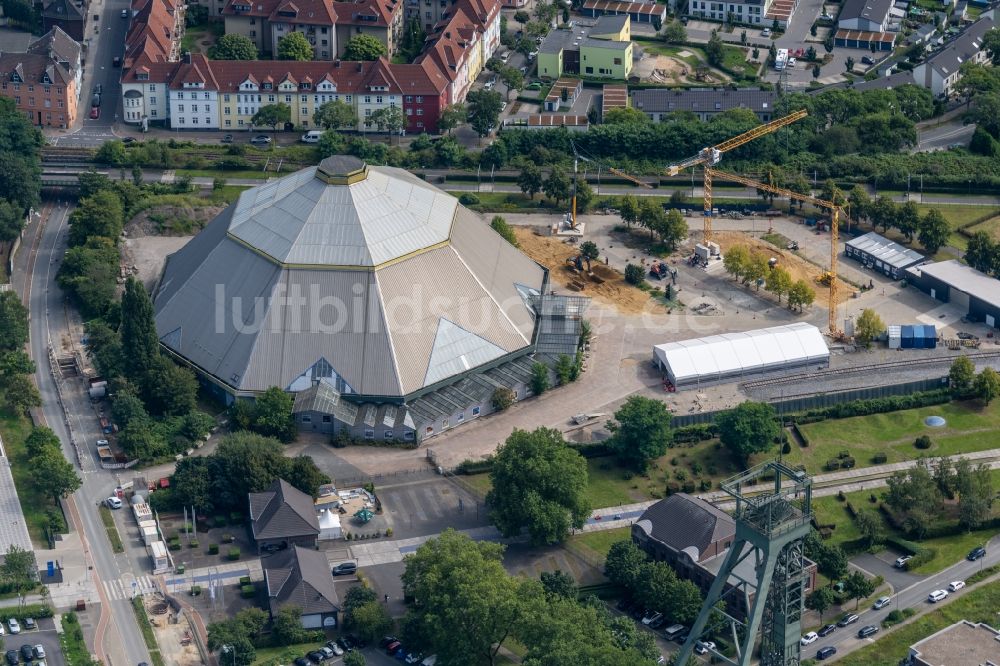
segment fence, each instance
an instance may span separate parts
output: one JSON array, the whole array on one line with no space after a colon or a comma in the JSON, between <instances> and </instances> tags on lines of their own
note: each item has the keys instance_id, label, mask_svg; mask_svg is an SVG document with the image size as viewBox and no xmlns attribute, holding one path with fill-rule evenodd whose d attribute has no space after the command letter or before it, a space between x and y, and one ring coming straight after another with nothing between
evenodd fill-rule
<instances>
[{"instance_id":1,"label":"fence","mask_svg":"<svg viewBox=\"0 0 1000 666\"><path fill-rule=\"evenodd\" d=\"M785 399L768 401L779 414L789 414L837 405L852 401L904 395L947 387L948 378L943 376L901 383L852 389L836 392L826 392L795 396ZM693 414L675 415L672 420L672 428L715 422L715 418L719 411L713 411Z\"/></svg>"}]
</instances>

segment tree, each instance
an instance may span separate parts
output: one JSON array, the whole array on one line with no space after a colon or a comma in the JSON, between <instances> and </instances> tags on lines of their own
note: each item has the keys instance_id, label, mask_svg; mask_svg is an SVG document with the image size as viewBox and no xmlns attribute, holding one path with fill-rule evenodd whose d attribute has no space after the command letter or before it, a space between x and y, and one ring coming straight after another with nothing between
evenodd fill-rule
<instances>
[{"instance_id":1,"label":"tree","mask_svg":"<svg viewBox=\"0 0 1000 666\"><path fill-rule=\"evenodd\" d=\"M352 626L362 639L370 643L374 643L392 627L393 622L385 606L377 601L370 601L353 610Z\"/></svg>"},{"instance_id":2,"label":"tree","mask_svg":"<svg viewBox=\"0 0 1000 666\"><path fill-rule=\"evenodd\" d=\"M986 405L990 404L995 398L1000 397L1000 374L992 368L986 367L976 377L973 387L973 393Z\"/></svg>"},{"instance_id":3,"label":"tree","mask_svg":"<svg viewBox=\"0 0 1000 666\"><path fill-rule=\"evenodd\" d=\"M438 122L438 130L445 131L450 135L452 130L464 122L468 117L468 110L464 104L457 103L448 105L442 109Z\"/></svg>"},{"instance_id":4,"label":"tree","mask_svg":"<svg viewBox=\"0 0 1000 666\"><path fill-rule=\"evenodd\" d=\"M78 206L70 216L70 223L69 244L73 247L82 246L93 237L97 236L109 239L116 244L122 232L124 221L124 211L121 200L113 191L103 190L81 200Z\"/></svg>"},{"instance_id":5,"label":"tree","mask_svg":"<svg viewBox=\"0 0 1000 666\"><path fill-rule=\"evenodd\" d=\"M336 129L345 128L354 129L357 125L357 117L353 107L349 104L345 102L337 100L324 103L317 109L313 116L313 122L318 126L328 129Z\"/></svg>"},{"instance_id":6,"label":"tree","mask_svg":"<svg viewBox=\"0 0 1000 666\"><path fill-rule=\"evenodd\" d=\"M124 428L133 422L142 422L148 419L148 414L142 401L138 395L131 389L119 389L113 397L112 404L112 416L114 421L120 428Z\"/></svg>"},{"instance_id":7,"label":"tree","mask_svg":"<svg viewBox=\"0 0 1000 666\"><path fill-rule=\"evenodd\" d=\"M594 191L586 181L581 179L576 181L575 185L576 207L578 213L586 213L592 205L595 197Z\"/></svg>"},{"instance_id":8,"label":"tree","mask_svg":"<svg viewBox=\"0 0 1000 666\"><path fill-rule=\"evenodd\" d=\"M575 577L558 569L552 572L544 571L540 574L540 581L547 597L552 598L561 598L576 601L578 594L578 590Z\"/></svg>"},{"instance_id":9,"label":"tree","mask_svg":"<svg viewBox=\"0 0 1000 666\"><path fill-rule=\"evenodd\" d=\"M670 426L672 417L663 402L638 395L633 395L615 412L613 421L608 421L606 427L612 434L608 443L610 448L621 463L639 471L644 471L652 460L663 455L673 438Z\"/></svg>"},{"instance_id":10,"label":"tree","mask_svg":"<svg viewBox=\"0 0 1000 666\"><path fill-rule=\"evenodd\" d=\"M386 45L376 38L365 34L358 34L351 38L346 45L343 59L351 61L373 61L378 59L379 57L387 55Z\"/></svg>"},{"instance_id":11,"label":"tree","mask_svg":"<svg viewBox=\"0 0 1000 666\"><path fill-rule=\"evenodd\" d=\"M408 611L404 624L408 631L421 638L422 644L444 664L462 664L474 661L494 664L499 651L520 622L526 595L534 591L537 596L543 595L537 582L516 579L508 575L501 563L503 546L489 542L474 542L467 536L448 528L437 537L422 544L413 555L406 557L402 579L405 596L418 600Z\"/></svg>"},{"instance_id":12,"label":"tree","mask_svg":"<svg viewBox=\"0 0 1000 666\"><path fill-rule=\"evenodd\" d=\"M257 47L251 39L243 35L235 33L229 33L218 38L216 42L209 50L209 57L214 60L238 60L253 61L259 58Z\"/></svg>"},{"instance_id":13,"label":"tree","mask_svg":"<svg viewBox=\"0 0 1000 666\"><path fill-rule=\"evenodd\" d=\"M28 457L32 459L40 455L45 451L50 449L58 451L61 445L60 441L53 431L49 428L44 426L38 426L33 428L31 432L25 440L25 447Z\"/></svg>"},{"instance_id":14,"label":"tree","mask_svg":"<svg viewBox=\"0 0 1000 666\"><path fill-rule=\"evenodd\" d=\"M366 585L359 585L349 588L345 596L343 604L343 623L346 628L353 628L354 624L354 611L371 602L377 602L377 596L374 590Z\"/></svg>"},{"instance_id":15,"label":"tree","mask_svg":"<svg viewBox=\"0 0 1000 666\"><path fill-rule=\"evenodd\" d=\"M966 458L960 458L956 465L956 485L959 496L959 523L970 531L976 529L990 517L994 500L996 496L992 484L992 477L989 468L983 464L973 467L971 462Z\"/></svg>"},{"instance_id":16,"label":"tree","mask_svg":"<svg viewBox=\"0 0 1000 666\"><path fill-rule=\"evenodd\" d=\"M717 30L713 30L710 38L704 48L705 55L707 60L710 65L717 67L722 64L724 57L724 46Z\"/></svg>"},{"instance_id":17,"label":"tree","mask_svg":"<svg viewBox=\"0 0 1000 666\"><path fill-rule=\"evenodd\" d=\"M373 123L379 131L385 131L391 135L400 133L405 126L405 117L401 108L394 106L389 106L374 111L366 120L366 126Z\"/></svg>"},{"instance_id":18,"label":"tree","mask_svg":"<svg viewBox=\"0 0 1000 666\"><path fill-rule=\"evenodd\" d=\"M949 371L949 386L955 394L960 395L968 391L971 387L975 378L975 364L966 356L960 356L952 362Z\"/></svg>"},{"instance_id":19,"label":"tree","mask_svg":"<svg viewBox=\"0 0 1000 666\"><path fill-rule=\"evenodd\" d=\"M612 545L606 557L604 573L610 581L629 590L634 589L640 580L643 565L646 563L646 555L630 538L616 542Z\"/></svg>"},{"instance_id":20,"label":"tree","mask_svg":"<svg viewBox=\"0 0 1000 666\"><path fill-rule=\"evenodd\" d=\"M15 544L11 544L0 565L0 578L16 595L21 595L35 587L37 570L34 552L25 550Z\"/></svg>"},{"instance_id":21,"label":"tree","mask_svg":"<svg viewBox=\"0 0 1000 666\"><path fill-rule=\"evenodd\" d=\"M870 308L865 308L860 315L855 325L855 339L866 347L870 347L872 341L881 335L885 330L885 325L882 319L874 309Z\"/></svg>"},{"instance_id":22,"label":"tree","mask_svg":"<svg viewBox=\"0 0 1000 666\"><path fill-rule=\"evenodd\" d=\"M549 368L544 363L536 362L531 365L531 374L530 385L533 394L537 396L543 394L550 387Z\"/></svg>"},{"instance_id":23,"label":"tree","mask_svg":"<svg viewBox=\"0 0 1000 666\"><path fill-rule=\"evenodd\" d=\"M544 428L529 432L516 429L498 449L490 475L492 489L487 497L491 520L505 537L516 536L526 527L534 545L548 545L561 542L568 536L570 528L581 528L590 512L587 488L587 467L585 459L576 451L568 447L558 431Z\"/></svg>"},{"instance_id":24,"label":"tree","mask_svg":"<svg viewBox=\"0 0 1000 666\"><path fill-rule=\"evenodd\" d=\"M868 510L863 510L858 512L855 521L859 530L867 545L870 548L882 542L884 538L884 533L882 520L872 511Z\"/></svg>"},{"instance_id":25,"label":"tree","mask_svg":"<svg viewBox=\"0 0 1000 666\"><path fill-rule=\"evenodd\" d=\"M350 651L344 657L344 666L366 666L367 662L364 654L358 651Z\"/></svg>"},{"instance_id":26,"label":"tree","mask_svg":"<svg viewBox=\"0 0 1000 666\"><path fill-rule=\"evenodd\" d=\"M507 88L506 97L509 102L512 91L520 91L524 86L524 76L520 70L514 67L506 66L499 72L500 79Z\"/></svg>"},{"instance_id":27,"label":"tree","mask_svg":"<svg viewBox=\"0 0 1000 666\"><path fill-rule=\"evenodd\" d=\"M509 243L515 247L520 247L513 229L502 216L497 215L492 218L490 227Z\"/></svg>"},{"instance_id":28,"label":"tree","mask_svg":"<svg viewBox=\"0 0 1000 666\"><path fill-rule=\"evenodd\" d=\"M991 61L994 66L1000 65L1000 30L993 28L985 32L983 37L981 47L987 52L990 57Z\"/></svg>"},{"instance_id":29,"label":"tree","mask_svg":"<svg viewBox=\"0 0 1000 666\"><path fill-rule=\"evenodd\" d=\"M599 249L593 241L585 241L579 245L581 257L587 262L588 272L591 268L591 262L597 260L600 254Z\"/></svg>"},{"instance_id":30,"label":"tree","mask_svg":"<svg viewBox=\"0 0 1000 666\"><path fill-rule=\"evenodd\" d=\"M778 298L779 304L783 294L788 293L793 283L790 273L785 269L775 266L770 272L766 278L766 290L775 294Z\"/></svg>"},{"instance_id":31,"label":"tree","mask_svg":"<svg viewBox=\"0 0 1000 666\"><path fill-rule=\"evenodd\" d=\"M870 205L867 216L871 219L873 226L881 226L884 232L895 225L898 206L889 198L884 196L880 196Z\"/></svg>"},{"instance_id":32,"label":"tree","mask_svg":"<svg viewBox=\"0 0 1000 666\"><path fill-rule=\"evenodd\" d=\"M815 62L817 59L817 53L815 47L809 46L806 51L806 60L810 62Z\"/></svg>"},{"instance_id":33,"label":"tree","mask_svg":"<svg viewBox=\"0 0 1000 666\"><path fill-rule=\"evenodd\" d=\"M274 616L272 622L272 635L277 645L291 645L306 641L308 633L302 626L302 608L294 605L282 607Z\"/></svg>"},{"instance_id":34,"label":"tree","mask_svg":"<svg viewBox=\"0 0 1000 666\"><path fill-rule=\"evenodd\" d=\"M519 188L523 193L528 195L532 200L535 195L542 190L543 180L542 174L539 168L533 164L528 163L522 169L517 180Z\"/></svg>"},{"instance_id":35,"label":"tree","mask_svg":"<svg viewBox=\"0 0 1000 666\"><path fill-rule=\"evenodd\" d=\"M156 331L152 302L144 285L134 277L130 277L126 282L121 304L121 325L120 330L122 347L129 352L123 355L124 368L130 377L143 378L152 370L154 362L159 356L159 338Z\"/></svg>"},{"instance_id":36,"label":"tree","mask_svg":"<svg viewBox=\"0 0 1000 666\"><path fill-rule=\"evenodd\" d=\"M3 395L5 408L16 414L25 414L29 408L41 406L41 398L37 388L28 375L18 374L4 379Z\"/></svg>"},{"instance_id":37,"label":"tree","mask_svg":"<svg viewBox=\"0 0 1000 666\"><path fill-rule=\"evenodd\" d=\"M25 217L17 206L3 198L0 198L0 242L8 242L12 241L19 236L25 225Z\"/></svg>"},{"instance_id":38,"label":"tree","mask_svg":"<svg viewBox=\"0 0 1000 666\"><path fill-rule=\"evenodd\" d=\"M542 190L546 196L554 200L557 205L560 201L569 197L571 184L563 170L557 166L553 166L548 177L543 183Z\"/></svg>"},{"instance_id":39,"label":"tree","mask_svg":"<svg viewBox=\"0 0 1000 666\"><path fill-rule=\"evenodd\" d=\"M1000 245L994 243L988 233L984 231L978 231L969 238L966 252L964 258L968 265L975 269L988 274L994 272L995 258L1000 256Z\"/></svg>"},{"instance_id":40,"label":"tree","mask_svg":"<svg viewBox=\"0 0 1000 666\"><path fill-rule=\"evenodd\" d=\"M469 93L466 98L471 126L480 138L489 134L497 125L500 112L503 104L503 100L499 92L492 90L478 90Z\"/></svg>"},{"instance_id":41,"label":"tree","mask_svg":"<svg viewBox=\"0 0 1000 666\"><path fill-rule=\"evenodd\" d=\"M872 204L872 201L863 186L859 185L855 185L850 192L848 196L848 204L850 217L859 223L862 218L868 218Z\"/></svg>"},{"instance_id":42,"label":"tree","mask_svg":"<svg viewBox=\"0 0 1000 666\"><path fill-rule=\"evenodd\" d=\"M898 208L896 219L896 226L899 231L904 234L907 242L911 241L913 236L917 231L921 222L920 210L915 202L907 201Z\"/></svg>"},{"instance_id":43,"label":"tree","mask_svg":"<svg viewBox=\"0 0 1000 666\"><path fill-rule=\"evenodd\" d=\"M745 245L733 245L725 254L723 258L723 265L727 273L737 278L741 278L745 270L750 258L750 253Z\"/></svg>"},{"instance_id":44,"label":"tree","mask_svg":"<svg viewBox=\"0 0 1000 666\"><path fill-rule=\"evenodd\" d=\"M314 50L308 39L300 32L295 31L288 33L279 39L277 45L277 57L280 60L304 61L311 61L314 56ZM350 41L347 46L350 47Z\"/></svg>"},{"instance_id":45,"label":"tree","mask_svg":"<svg viewBox=\"0 0 1000 666\"><path fill-rule=\"evenodd\" d=\"M678 20L673 20L665 26L663 33L663 39L668 44L681 44L687 41L687 35L685 26Z\"/></svg>"},{"instance_id":46,"label":"tree","mask_svg":"<svg viewBox=\"0 0 1000 666\"><path fill-rule=\"evenodd\" d=\"M781 432L773 406L766 403L746 401L733 409L720 413L716 418L721 443L730 450L736 458L749 465L751 455L769 450Z\"/></svg>"},{"instance_id":47,"label":"tree","mask_svg":"<svg viewBox=\"0 0 1000 666\"><path fill-rule=\"evenodd\" d=\"M71 463L67 461L60 450L53 448L48 448L31 461L31 477L35 488L52 499L54 503L67 496L79 488L82 482Z\"/></svg>"},{"instance_id":48,"label":"tree","mask_svg":"<svg viewBox=\"0 0 1000 666\"><path fill-rule=\"evenodd\" d=\"M250 429L266 437L273 437L285 443L293 441L297 433L297 428L292 412L294 397L277 387L271 387L255 399L254 406L252 424Z\"/></svg>"},{"instance_id":49,"label":"tree","mask_svg":"<svg viewBox=\"0 0 1000 666\"><path fill-rule=\"evenodd\" d=\"M291 110L289 106L280 102L275 104L271 104L263 106L252 116L251 123L256 126L267 126L271 127L273 132L277 130L278 125L285 125L291 121ZM290 33L286 38L295 35L300 33Z\"/></svg>"},{"instance_id":50,"label":"tree","mask_svg":"<svg viewBox=\"0 0 1000 666\"><path fill-rule=\"evenodd\" d=\"M926 459L920 458L915 465L904 471L894 472L887 480L888 490L885 496L885 504L904 517L903 522L905 531L917 538L922 538L929 524L938 514L942 505L942 497L939 487L932 475Z\"/></svg>"},{"instance_id":51,"label":"tree","mask_svg":"<svg viewBox=\"0 0 1000 666\"><path fill-rule=\"evenodd\" d=\"M919 242L929 254L934 254L946 243L951 232L951 228L947 221L938 209L934 208L927 211L921 220L918 237Z\"/></svg>"},{"instance_id":52,"label":"tree","mask_svg":"<svg viewBox=\"0 0 1000 666\"><path fill-rule=\"evenodd\" d=\"M142 381L144 398L148 409L155 414L170 416L180 416L192 411L195 406L198 386L196 377L192 371L176 364L166 357L160 356L154 360L149 371Z\"/></svg>"},{"instance_id":53,"label":"tree","mask_svg":"<svg viewBox=\"0 0 1000 666\"><path fill-rule=\"evenodd\" d=\"M742 280L744 284L754 284L759 292L760 286L770 269L768 262L769 257L763 253L758 251L750 251L749 258L743 270Z\"/></svg>"},{"instance_id":54,"label":"tree","mask_svg":"<svg viewBox=\"0 0 1000 666\"><path fill-rule=\"evenodd\" d=\"M815 64L812 68L812 75L814 79L818 79L821 73L821 68L819 64Z\"/></svg>"},{"instance_id":55,"label":"tree","mask_svg":"<svg viewBox=\"0 0 1000 666\"><path fill-rule=\"evenodd\" d=\"M621 198L619 214L627 227L638 222L640 210L639 204L637 199L634 195L626 194Z\"/></svg>"},{"instance_id":56,"label":"tree","mask_svg":"<svg viewBox=\"0 0 1000 666\"><path fill-rule=\"evenodd\" d=\"M833 590L829 587L824 586L814 590L806 597L806 607L819 613L820 617L820 622L822 623L824 614L836 601L836 597Z\"/></svg>"},{"instance_id":57,"label":"tree","mask_svg":"<svg viewBox=\"0 0 1000 666\"><path fill-rule=\"evenodd\" d=\"M844 589L847 597L856 601L856 610L861 599L866 598L874 593L877 588L876 582L869 578L859 571L853 571L844 581Z\"/></svg>"},{"instance_id":58,"label":"tree","mask_svg":"<svg viewBox=\"0 0 1000 666\"><path fill-rule=\"evenodd\" d=\"M28 316L28 310L13 290L0 292L0 352L8 352L22 349L29 339Z\"/></svg>"},{"instance_id":59,"label":"tree","mask_svg":"<svg viewBox=\"0 0 1000 666\"><path fill-rule=\"evenodd\" d=\"M845 63L845 67L847 72L853 72L854 67L856 63L852 57L848 56Z\"/></svg>"}]
</instances>

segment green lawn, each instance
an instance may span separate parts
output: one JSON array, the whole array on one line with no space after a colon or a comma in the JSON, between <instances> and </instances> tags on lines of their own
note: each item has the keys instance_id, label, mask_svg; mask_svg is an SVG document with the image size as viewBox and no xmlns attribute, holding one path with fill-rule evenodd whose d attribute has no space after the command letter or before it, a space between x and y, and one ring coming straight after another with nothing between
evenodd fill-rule
<instances>
[{"instance_id":1,"label":"green lawn","mask_svg":"<svg viewBox=\"0 0 1000 666\"><path fill-rule=\"evenodd\" d=\"M113 552L118 553L124 552L124 548L110 508L102 504L99 509L102 521L105 527Z\"/></svg>"},{"instance_id":2,"label":"green lawn","mask_svg":"<svg viewBox=\"0 0 1000 666\"><path fill-rule=\"evenodd\" d=\"M907 657L909 646L941 629L961 620L967 620L974 623L984 622L992 626L997 625L997 610L1000 606L1000 585L995 583L978 588L936 608L931 612L913 621L904 624L898 629L889 633L883 633L881 638L874 643L845 656L837 662L838 666L897 666L901 659Z\"/></svg>"},{"instance_id":3,"label":"green lawn","mask_svg":"<svg viewBox=\"0 0 1000 666\"><path fill-rule=\"evenodd\" d=\"M11 470L29 532L34 544L45 544L46 510L55 509L50 499L37 491L30 477L31 465L24 448L24 441L31 431L31 425L28 419L16 416L4 411L0 411L0 433L7 456L11 463Z\"/></svg>"},{"instance_id":4,"label":"green lawn","mask_svg":"<svg viewBox=\"0 0 1000 666\"><path fill-rule=\"evenodd\" d=\"M810 444L805 448L794 446L786 459L794 464L802 463L810 473L822 473L824 463L845 449L856 458L858 467L871 465L872 456L879 452L885 453L889 462L912 460L920 454L939 456L990 449L999 446L993 435L1000 427L1000 403L982 409L977 402L954 402L941 405L889 413L826 421L800 426L800 430L808 437ZM925 427L923 419L931 415L940 415L948 421L947 426L940 428ZM928 434L934 443L930 449L921 451L912 446L916 436Z\"/></svg>"},{"instance_id":5,"label":"green lawn","mask_svg":"<svg viewBox=\"0 0 1000 666\"><path fill-rule=\"evenodd\" d=\"M985 231L995 242L1000 242L1000 216L997 216L983 222L981 222L966 228L965 231L970 235L980 231Z\"/></svg>"},{"instance_id":6,"label":"green lawn","mask_svg":"<svg viewBox=\"0 0 1000 666\"><path fill-rule=\"evenodd\" d=\"M256 660L253 662L253 666L276 666L280 664L291 664L295 658L303 656L309 652L315 650L321 646L322 642L307 642L288 646L256 648Z\"/></svg>"},{"instance_id":7,"label":"green lawn","mask_svg":"<svg viewBox=\"0 0 1000 666\"><path fill-rule=\"evenodd\" d=\"M604 559L613 544L630 538L630 527L621 527L612 529L578 534L570 537L568 545L578 547L591 553L596 557Z\"/></svg>"},{"instance_id":8,"label":"green lawn","mask_svg":"<svg viewBox=\"0 0 1000 666\"><path fill-rule=\"evenodd\" d=\"M949 238L949 245L964 250L967 246L967 237L957 232L957 230L965 227L975 220L980 218L990 212L990 207L982 205L966 204L918 204L922 214L933 208L937 208L951 225L953 232Z\"/></svg>"}]
</instances>

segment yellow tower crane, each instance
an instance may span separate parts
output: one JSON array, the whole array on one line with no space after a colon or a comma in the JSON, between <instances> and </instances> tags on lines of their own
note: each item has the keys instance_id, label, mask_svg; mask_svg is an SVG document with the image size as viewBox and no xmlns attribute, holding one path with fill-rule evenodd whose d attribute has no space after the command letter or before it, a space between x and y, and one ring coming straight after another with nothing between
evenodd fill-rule
<instances>
[{"instance_id":1,"label":"yellow tower crane","mask_svg":"<svg viewBox=\"0 0 1000 666\"><path fill-rule=\"evenodd\" d=\"M681 162L667 167L666 172L669 176L675 176L682 170L700 165L705 165L704 174L704 238L706 242L711 240L712 228L712 187L711 168L721 161L722 154L775 131L803 118L808 114L806 110L798 110L787 115L756 127L735 137L729 139L715 146L702 149L698 154Z\"/></svg>"},{"instance_id":2,"label":"yellow tower crane","mask_svg":"<svg viewBox=\"0 0 1000 666\"><path fill-rule=\"evenodd\" d=\"M830 211L831 215L830 266L828 274L829 278L829 294L828 303L829 317L828 322L830 335L837 339L841 333L837 325L837 285L836 280L838 252L839 220L842 207L836 203L761 182L739 175L719 171L706 167L706 179L716 177L738 182L744 185L791 199L805 202Z\"/></svg>"}]
</instances>

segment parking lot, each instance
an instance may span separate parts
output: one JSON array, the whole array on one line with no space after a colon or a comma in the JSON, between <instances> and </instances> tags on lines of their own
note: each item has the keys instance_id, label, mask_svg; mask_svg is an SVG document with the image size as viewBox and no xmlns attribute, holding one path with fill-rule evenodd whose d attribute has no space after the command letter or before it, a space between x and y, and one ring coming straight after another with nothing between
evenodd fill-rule
<instances>
[{"instance_id":1,"label":"parking lot","mask_svg":"<svg viewBox=\"0 0 1000 666\"><path fill-rule=\"evenodd\" d=\"M21 632L16 635L12 635L6 622L4 627L3 646L3 651L16 650L20 652L22 645L42 645L45 655L44 660L32 659L31 663L38 664L42 661L48 666L65 666L65 660L61 650L58 635L53 618L36 619L37 629L29 631L25 629L23 621L19 620L21 627ZM19 662L23 664L26 660L19 654Z\"/></svg>"}]
</instances>

